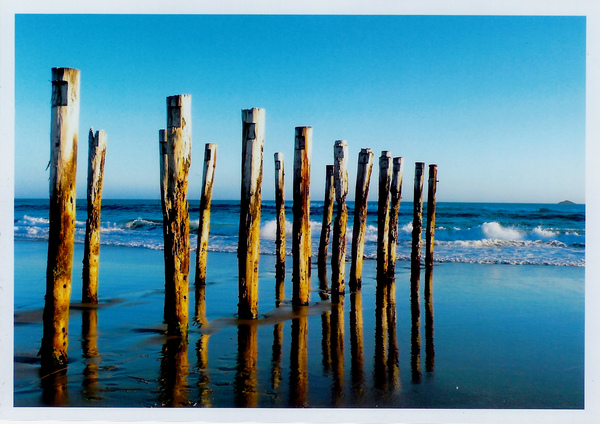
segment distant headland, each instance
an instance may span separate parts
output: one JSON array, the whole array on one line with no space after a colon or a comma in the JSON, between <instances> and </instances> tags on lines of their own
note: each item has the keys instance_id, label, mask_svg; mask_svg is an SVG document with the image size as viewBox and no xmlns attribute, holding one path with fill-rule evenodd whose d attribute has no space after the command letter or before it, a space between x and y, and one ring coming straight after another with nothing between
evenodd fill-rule
<instances>
[{"instance_id":1,"label":"distant headland","mask_svg":"<svg viewBox=\"0 0 600 424\"><path fill-rule=\"evenodd\" d=\"M577 204L569 200L565 200L558 203L559 204L567 204L572 205Z\"/></svg>"}]
</instances>

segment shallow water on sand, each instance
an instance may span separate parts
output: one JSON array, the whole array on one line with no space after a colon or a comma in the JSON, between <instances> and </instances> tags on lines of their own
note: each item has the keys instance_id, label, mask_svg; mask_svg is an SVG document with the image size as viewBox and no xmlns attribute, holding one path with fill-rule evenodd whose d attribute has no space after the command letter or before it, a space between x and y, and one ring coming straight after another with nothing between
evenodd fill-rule
<instances>
[{"instance_id":1,"label":"shallow water on sand","mask_svg":"<svg viewBox=\"0 0 600 424\"><path fill-rule=\"evenodd\" d=\"M15 242L15 316L14 339L15 361L14 406L43 406L47 405L137 407L176 405L223 407L249 406L270 407L308 406L315 407L502 408L584 408L584 267L518 266L451 263L436 264L432 277L434 298L427 304L423 291L427 279L423 271L418 316L411 312L409 262L398 261L395 283L377 291L374 261L365 261L362 290L334 304L319 295L315 268L313 272L311 306L294 310L287 300L277 307L275 297L274 255L260 256L259 321L237 321L237 257L232 253L209 252L204 306L196 316L204 324L191 323L187 342L163 336L163 257L161 251L107 246L101 248L99 308L77 304L81 295L81 249L76 248L69 332L69 370L41 376L38 353L42 332L41 313L45 288L46 242ZM291 299L291 258L287 258L286 299ZM190 302L190 317L194 317L194 302Z\"/></svg>"}]
</instances>

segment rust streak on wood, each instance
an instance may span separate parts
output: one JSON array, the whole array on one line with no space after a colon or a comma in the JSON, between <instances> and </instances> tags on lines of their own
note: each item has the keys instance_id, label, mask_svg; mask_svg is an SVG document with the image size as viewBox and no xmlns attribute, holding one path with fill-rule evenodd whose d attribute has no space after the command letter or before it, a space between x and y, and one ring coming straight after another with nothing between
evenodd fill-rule
<instances>
[{"instance_id":1,"label":"rust streak on wood","mask_svg":"<svg viewBox=\"0 0 600 424\"><path fill-rule=\"evenodd\" d=\"M77 139L79 120L79 94L80 74L79 70L68 68L52 68L52 87L50 169L50 181L49 232L45 303L43 317L43 335L40 353L43 369L57 369L67 365L69 306L71 291L71 282L75 227L76 197Z\"/></svg>"},{"instance_id":2,"label":"rust streak on wood","mask_svg":"<svg viewBox=\"0 0 600 424\"><path fill-rule=\"evenodd\" d=\"M390 215L389 236L389 247L388 252L389 256L388 271L388 276L393 279L395 275L395 268L397 256L398 228L398 221L401 199L401 195L403 172L403 157L397 157L393 159L392 180L390 189L391 197Z\"/></svg>"},{"instance_id":3,"label":"rust streak on wood","mask_svg":"<svg viewBox=\"0 0 600 424\"><path fill-rule=\"evenodd\" d=\"M312 145L312 127L295 127L295 146L293 192L293 236L292 245L293 267L293 289L292 304L296 306L308 305L310 297L310 268L311 246L310 211L310 164Z\"/></svg>"},{"instance_id":4,"label":"rust streak on wood","mask_svg":"<svg viewBox=\"0 0 600 424\"><path fill-rule=\"evenodd\" d=\"M379 161L378 213L377 240L377 280L386 279L388 275L387 271L389 258L389 217L390 191L392 164L392 159L389 151L382 151Z\"/></svg>"},{"instance_id":5,"label":"rust streak on wood","mask_svg":"<svg viewBox=\"0 0 600 424\"><path fill-rule=\"evenodd\" d=\"M212 199L213 181L216 166L217 152L217 145L213 143L206 143L205 148L203 178L203 183L200 201L199 212L198 240L196 252L195 281L195 286L206 285L206 275L207 259L208 243L210 227L211 199Z\"/></svg>"},{"instance_id":6,"label":"rust streak on wood","mask_svg":"<svg viewBox=\"0 0 600 424\"><path fill-rule=\"evenodd\" d=\"M238 257L239 272L238 277L239 294L238 313L239 318L246 319L256 319L258 315L258 270L260 235L261 194L263 171L263 158L265 119L265 113L264 109L253 108L242 110L242 171Z\"/></svg>"},{"instance_id":7,"label":"rust streak on wood","mask_svg":"<svg viewBox=\"0 0 600 424\"><path fill-rule=\"evenodd\" d=\"M282 152L277 152L274 154L275 174L275 201L277 228L276 229L276 262L275 266L276 282L276 298L279 303L284 299L286 241L285 232L285 205L284 182L285 171L284 168L284 156Z\"/></svg>"},{"instance_id":8,"label":"rust streak on wood","mask_svg":"<svg viewBox=\"0 0 600 424\"><path fill-rule=\"evenodd\" d=\"M427 207L427 217L426 240L426 252L425 263L426 267L433 267L433 263L434 259L433 254L434 249L435 227L436 199L437 177L437 165L430 165L429 168L428 194Z\"/></svg>"},{"instance_id":9,"label":"rust streak on wood","mask_svg":"<svg viewBox=\"0 0 600 424\"><path fill-rule=\"evenodd\" d=\"M372 171L373 161L373 154L371 149L361 149L358 159L357 175L355 193L355 203L354 214L353 235L351 256L352 260L350 274L350 291L352 292L361 288L362 280L362 272L367 216L367 207L370 179Z\"/></svg>"},{"instance_id":10,"label":"rust streak on wood","mask_svg":"<svg viewBox=\"0 0 600 424\"><path fill-rule=\"evenodd\" d=\"M165 307L164 314L168 335L186 336L188 331L189 277L190 246L189 241L189 215L187 199L188 174L191 161L191 95L178 95L167 97L166 162L161 170L167 172L167 176L160 179L167 182L164 188L163 227L164 241L165 275Z\"/></svg>"},{"instance_id":11,"label":"rust streak on wood","mask_svg":"<svg viewBox=\"0 0 600 424\"><path fill-rule=\"evenodd\" d=\"M336 301L338 297L345 294L345 289L344 285L345 273L346 240L347 218L347 211L346 198L348 191L347 159L348 153L348 147L345 140L337 140L334 145L334 177L335 193L337 212L334 223L333 234L332 259L332 281L331 292L333 300Z\"/></svg>"},{"instance_id":12,"label":"rust streak on wood","mask_svg":"<svg viewBox=\"0 0 600 424\"><path fill-rule=\"evenodd\" d=\"M89 137L88 162L87 213L85 242L84 247L82 303L98 303L98 276L99 266L100 232L101 202L105 160L106 146L106 135L104 131L100 130L95 133L90 128Z\"/></svg>"}]
</instances>

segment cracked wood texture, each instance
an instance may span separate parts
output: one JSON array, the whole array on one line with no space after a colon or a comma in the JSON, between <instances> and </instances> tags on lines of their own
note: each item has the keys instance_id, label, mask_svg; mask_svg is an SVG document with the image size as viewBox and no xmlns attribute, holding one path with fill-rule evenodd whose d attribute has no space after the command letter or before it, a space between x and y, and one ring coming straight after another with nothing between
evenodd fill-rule
<instances>
[{"instance_id":1,"label":"cracked wood texture","mask_svg":"<svg viewBox=\"0 0 600 424\"><path fill-rule=\"evenodd\" d=\"M293 284L292 305L297 306L309 305L310 296L311 235L310 222L310 165L312 145L312 127L295 127L295 136L294 174L293 183L293 234L292 245L293 267Z\"/></svg>"},{"instance_id":2,"label":"cracked wood texture","mask_svg":"<svg viewBox=\"0 0 600 424\"><path fill-rule=\"evenodd\" d=\"M52 68L52 97L51 116L50 181L49 231L45 305L43 315L43 335L40 353L43 369L56 369L67 366L69 304L71 293L71 284L75 226L76 200L76 178L79 114L79 96L80 74L79 70L68 68Z\"/></svg>"},{"instance_id":3,"label":"cracked wood texture","mask_svg":"<svg viewBox=\"0 0 600 424\"><path fill-rule=\"evenodd\" d=\"M195 285L197 286L206 284L207 253L210 224L210 215L214 173L215 173L217 153L217 145L213 143L206 143L205 148L203 178L203 186L201 194L199 210L199 223L198 240L196 252L195 281Z\"/></svg>"},{"instance_id":4,"label":"cracked wood texture","mask_svg":"<svg viewBox=\"0 0 600 424\"><path fill-rule=\"evenodd\" d=\"M285 206L284 183L284 154L277 151L274 155L275 177L275 197L276 219L277 224L276 233L276 262L275 266L276 282L276 298L278 302L284 300L285 264L286 247L285 240Z\"/></svg>"},{"instance_id":5,"label":"cracked wood texture","mask_svg":"<svg viewBox=\"0 0 600 424\"><path fill-rule=\"evenodd\" d=\"M345 293L345 265L346 247L347 213L346 197L348 192L348 176L347 172L348 150L348 146L345 140L336 140L334 146L334 181L337 212L334 223L333 234L332 259L331 265L332 271L332 277L331 292L333 300Z\"/></svg>"},{"instance_id":6,"label":"cracked wood texture","mask_svg":"<svg viewBox=\"0 0 600 424\"><path fill-rule=\"evenodd\" d=\"M238 315L240 319L256 319L258 315L258 273L260 232L261 198L265 120L265 110L256 108L242 110L242 171L238 252L238 265L239 269L238 280L239 292Z\"/></svg>"},{"instance_id":7,"label":"cracked wood texture","mask_svg":"<svg viewBox=\"0 0 600 424\"><path fill-rule=\"evenodd\" d=\"M395 274L395 268L397 256L398 228L398 221L401 199L401 195L403 172L403 157L397 157L393 159L392 180L390 190L391 199L389 224L389 246L388 253L389 257L388 270L388 274L390 278L394 278Z\"/></svg>"},{"instance_id":8,"label":"cracked wood texture","mask_svg":"<svg viewBox=\"0 0 600 424\"><path fill-rule=\"evenodd\" d=\"M349 286L351 292L361 288L362 280L362 272L367 216L367 207L369 188L373 162L373 154L371 150L367 148L360 151L358 159L357 174L355 193L355 201L353 233L351 257L352 257Z\"/></svg>"},{"instance_id":9,"label":"cracked wood texture","mask_svg":"<svg viewBox=\"0 0 600 424\"><path fill-rule=\"evenodd\" d=\"M82 277L83 277L82 303L98 303L98 281L100 238L101 208L101 202L103 182L106 147L106 133L102 130L98 131L94 134L92 127L89 132L87 194L87 214Z\"/></svg>"},{"instance_id":10,"label":"cracked wood texture","mask_svg":"<svg viewBox=\"0 0 600 424\"><path fill-rule=\"evenodd\" d=\"M164 251L165 265L165 301L164 316L167 326L167 334L177 336L186 336L188 329L188 305L190 248L189 241L189 215L187 199L188 174L191 161L191 95L177 95L167 97L166 161L163 161L161 171L166 172L166 176L162 176L161 181L164 181L163 210Z\"/></svg>"},{"instance_id":11,"label":"cracked wood texture","mask_svg":"<svg viewBox=\"0 0 600 424\"><path fill-rule=\"evenodd\" d=\"M379 175L378 208L377 243L377 279L385 279L387 275L389 252L389 219L390 191L392 164L392 159L389 151L382 151L379 161Z\"/></svg>"}]
</instances>

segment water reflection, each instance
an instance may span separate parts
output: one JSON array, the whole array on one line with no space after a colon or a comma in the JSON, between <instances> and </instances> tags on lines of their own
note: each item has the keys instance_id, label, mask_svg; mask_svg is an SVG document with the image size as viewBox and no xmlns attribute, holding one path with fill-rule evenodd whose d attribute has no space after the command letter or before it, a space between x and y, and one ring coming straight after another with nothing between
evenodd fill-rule
<instances>
[{"instance_id":1,"label":"water reflection","mask_svg":"<svg viewBox=\"0 0 600 424\"><path fill-rule=\"evenodd\" d=\"M394 279L384 278L378 282L376 296L376 317L375 340L374 375L374 384L376 389L381 390L393 390L400 386L399 365L399 352L397 343L396 328L396 306L395 293L396 289Z\"/></svg>"},{"instance_id":2,"label":"water reflection","mask_svg":"<svg viewBox=\"0 0 600 424\"><path fill-rule=\"evenodd\" d=\"M281 381L282 376L281 365L282 349L283 337L283 330L284 322L275 324L273 332L273 339L271 369L271 385L272 389L277 389Z\"/></svg>"},{"instance_id":3,"label":"water reflection","mask_svg":"<svg viewBox=\"0 0 600 424\"><path fill-rule=\"evenodd\" d=\"M290 406L297 407L304 407L308 406L307 401L308 384L307 363L308 320L308 316L302 316L292 319L291 328L291 332L292 338L291 343L290 366Z\"/></svg>"},{"instance_id":4,"label":"water reflection","mask_svg":"<svg viewBox=\"0 0 600 424\"><path fill-rule=\"evenodd\" d=\"M98 377L99 361L97 341L98 337L97 331L98 319L98 311L96 307L82 308L82 355L85 360L86 365L83 372L84 377L82 383L83 387L83 394L86 399L98 399Z\"/></svg>"},{"instance_id":5,"label":"water reflection","mask_svg":"<svg viewBox=\"0 0 600 424\"><path fill-rule=\"evenodd\" d=\"M258 349L257 342L257 327L255 323L250 323L246 324L242 324L238 326L238 345L237 368L234 386L234 401L236 406L247 407L256 407L258 403L257 380L257 369L256 369Z\"/></svg>"},{"instance_id":6,"label":"water reflection","mask_svg":"<svg viewBox=\"0 0 600 424\"><path fill-rule=\"evenodd\" d=\"M187 380L188 374L188 342L186 337L168 337L162 349L160 381L160 393L159 400L163 406L185 406L189 405Z\"/></svg>"},{"instance_id":7,"label":"water reflection","mask_svg":"<svg viewBox=\"0 0 600 424\"><path fill-rule=\"evenodd\" d=\"M331 324L330 319L331 311L326 311L321 315L322 333L322 357L323 371L326 376L331 369Z\"/></svg>"},{"instance_id":8,"label":"water reflection","mask_svg":"<svg viewBox=\"0 0 600 424\"><path fill-rule=\"evenodd\" d=\"M411 271L411 294L410 298L411 308L411 361L412 383L421 383L420 352L421 347L420 328L420 296L419 292L420 278L420 266L418 263L415 267L414 262Z\"/></svg>"},{"instance_id":9,"label":"water reflection","mask_svg":"<svg viewBox=\"0 0 600 424\"><path fill-rule=\"evenodd\" d=\"M425 303L425 345L426 357L425 364L427 372L433 372L434 368L434 360L435 354L434 343L433 310L433 267L427 267L425 274L425 287L424 291Z\"/></svg>"},{"instance_id":10,"label":"water reflection","mask_svg":"<svg viewBox=\"0 0 600 424\"><path fill-rule=\"evenodd\" d=\"M208 364L208 348L209 334L201 334L196 346L197 356L198 384L197 382L198 392L198 404L206 408L212 406L211 401L212 391L210 388L210 376L207 370Z\"/></svg>"},{"instance_id":11,"label":"water reflection","mask_svg":"<svg viewBox=\"0 0 600 424\"><path fill-rule=\"evenodd\" d=\"M42 401L45 405L52 406L68 406L68 394L67 381L68 383L66 366L65 368L46 374L41 369L40 371L42 394Z\"/></svg>"},{"instance_id":12,"label":"water reflection","mask_svg":"<svg viewBox=\"0 0 600 424\"><path fill-rule=\"evenodd\" d=\"M351 354L351 374L353 403L359 403L364 397L364 354L363 331L362 298L362 292L358 290L350 294L351 303L350 316L350 332Z\"/></svg>"},{"instance_id":13,"label":"water reflection","mask_svg":"<svg viewBox=\"0 0 600 424\"><path fill-rule=\"evenodd\" d=\"M338 301L331 304L331 314L330 318L331 332L330 336L331 342L331 360L333 373L332 396L332 405L337 406L342 405L344 394L343 395L344 373L344 297L340 295Z\"/></svg>"}]
</instances>

